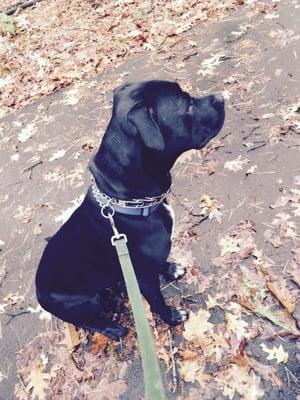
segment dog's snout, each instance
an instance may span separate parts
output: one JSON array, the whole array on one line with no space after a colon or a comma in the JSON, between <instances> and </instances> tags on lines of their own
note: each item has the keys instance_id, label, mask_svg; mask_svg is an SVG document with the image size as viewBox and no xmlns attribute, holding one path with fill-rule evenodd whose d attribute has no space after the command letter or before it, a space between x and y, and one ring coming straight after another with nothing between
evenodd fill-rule
<instances>
[{"instance_id":1,"label":"dog's snout","mask_svg":"<svg viewBox=\"0 0 300 400\"><path fill-rule=\"evenodd\" d=\"M222 110L224 106L224 99L216 96L211 96L211 103L214 108L218 111Z\"/></svg>"}]
</instances>

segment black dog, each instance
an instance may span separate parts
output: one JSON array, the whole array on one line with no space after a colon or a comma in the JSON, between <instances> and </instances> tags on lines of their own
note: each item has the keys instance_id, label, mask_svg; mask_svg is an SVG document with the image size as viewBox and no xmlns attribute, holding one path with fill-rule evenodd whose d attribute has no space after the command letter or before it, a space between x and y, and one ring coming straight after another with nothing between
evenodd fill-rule
<instances>
[{"instance_id":1,"label":"black dog","mask_svg":"<svg viewBox=\"0 0 300 400\"><path fill-rule=\"evenodd\" d=\"M172 217L164 195L169 190L171 183L170 170L178 156L189 149L202 149L220 130L224 121L224 102L214 96L194 98L182 91L177 83L155 80L123 85L114 91L114 98L112 116L99 149L89 167L96 183L89 190L82 204L49 242L41 259L36 277L37 297L42 307L56 316L79 327L99 331L112 338L116 339L126 334L126 329L114 322L104 318L103 309L104 300L100 292L122 280L122 275L115 248L111 244L112 230L109 221L102 217L100 204L110 200L115 212L114 220L120 232L127 234L129 250L142 294L150 304L152 310L170 325L175 325L187 320L186 312L166 305L160 290L159 275L163 275L168 279L177 279L184 275L185 268L167 262L171 244Z\"/></svg>"}]
</instances>

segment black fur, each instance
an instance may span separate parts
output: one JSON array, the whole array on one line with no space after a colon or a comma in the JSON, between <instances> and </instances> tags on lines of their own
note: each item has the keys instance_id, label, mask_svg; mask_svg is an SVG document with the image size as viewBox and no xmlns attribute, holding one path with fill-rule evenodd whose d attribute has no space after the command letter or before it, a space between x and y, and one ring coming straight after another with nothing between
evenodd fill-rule
<instances>
[{"instance_id":1,"label":"black fur","mask_svg":"<svg viewBox=\"0 0 300 400\"><path fill-rule=\"evenodd\" d=\"M99 149L90 165L90 169L100 190L112 197L125 200L159 195L167 191L171 184L170 170L179 155L190 149L200 149L221 130L224 120L224 102L214 97L194 98L182 91L177 83L162 81L147 81L124 85L114 91L114 98L112 116ZM104 318L104 300L100 293L103 289L111 286L122 280L122 275L115 249L110 242L112 232L109 222L101 216L98 205L89 189L82 204L48 243L39 265L36 278L37 297L42 307L64 321L70 322L77 326L100 332L116 339L125 334L126 330L114 322ZM183 268L176 270L176 266L167 262L171 244L172 217L164 203L147 217L115 214L115 221L119 231L127 235L129 249L141 291L149 303L152 311L158 313L164 321L171 325L176 325L186 319L186 313L166 305L160 290L159 273L170 279L181 277L184 272Z\"/></svg>"}]
</instances>

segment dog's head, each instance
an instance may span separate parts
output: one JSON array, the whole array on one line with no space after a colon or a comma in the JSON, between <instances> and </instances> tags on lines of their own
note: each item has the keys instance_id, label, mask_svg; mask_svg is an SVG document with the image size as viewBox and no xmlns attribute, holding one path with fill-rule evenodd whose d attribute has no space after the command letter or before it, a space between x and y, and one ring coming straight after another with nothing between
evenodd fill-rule
<instances>
[{"instance_id":1,"label":"dog's head","mask_svg":"<svg viewBox=\"0 0 300 400\"><path fill-rule=\"evenodd\" d=\"M177 83L173 82L153 80L137 83L128 83L114 90L113 118L117 120L125 134L131 136L135 141L139 140L150 150L180 153L190 149L199 149L205 146L221 129L224 121L224 101L214 96L199 98L192 97L181 89Z\"/></svg>"}]
</instances>

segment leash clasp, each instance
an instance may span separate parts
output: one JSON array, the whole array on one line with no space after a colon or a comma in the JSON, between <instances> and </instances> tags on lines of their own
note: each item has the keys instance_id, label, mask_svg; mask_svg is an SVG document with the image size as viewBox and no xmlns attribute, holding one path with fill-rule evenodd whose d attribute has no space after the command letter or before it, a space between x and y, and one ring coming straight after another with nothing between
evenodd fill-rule
<instances>
[{"instance_id":1,"label":"leash clasp","mask_svg":"<svg viewBox=\"0 0 300 400\"><path fill-rule=\"evenodd\" d=\"M125 243L127 243L127 238L126 234L120 234L117 229L115 223L113 216L114 216L115 210L109 203L101 207L101 214L104 218L109 219L114 235L111 238L111 242L113 246L116 246L116 241L121 239L125 240Z\"/></svg>"},{"instance_id":2,"label":"leash clasp","mask_svg":"<svg viewBox=\"0 0 300 400\"><path fill-rule=\"evenodd\" d=\"M116 246L116 241L119 240L123 239L125 242L126 244L127 242L127 238L126 234L116 234L118 235L113 235L111 238L111 242L113 246Z\"/></svg>"}]
</instances>

